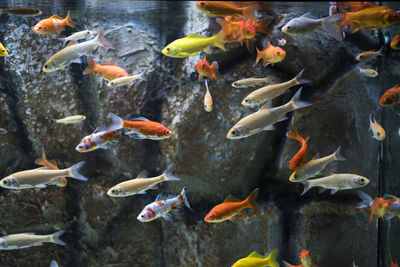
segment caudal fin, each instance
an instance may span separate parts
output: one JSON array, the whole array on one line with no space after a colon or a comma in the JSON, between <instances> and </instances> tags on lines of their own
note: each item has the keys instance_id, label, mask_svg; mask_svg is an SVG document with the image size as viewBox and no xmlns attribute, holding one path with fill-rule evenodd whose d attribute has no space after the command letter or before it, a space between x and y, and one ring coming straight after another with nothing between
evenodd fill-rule
<instances>
[{"instance_id":1,"label":"caudal fin","mask_svg":"<svg viewBox=\"0 0 400 267\"><path fill-rule=\"evenodd\" d=\"M218 25L219 23L222 28L221 34L222 32L224 37L224 38L231 33L231 30L229 28L229 21L219 18L216 19Z\"/></svg>"},{"instance_id":2,"label":"caudal fin","mask_svg":"<svg viewBox=\"0 0 400 267\"><path fill-rule=\"evenodd\" d=\"M60 236L66 231L64 230L60 230L60 231L53 233L50 237L50 242L54 243L59 245L66 246L66 243L60 239Z\"/></svg>"},{"instance_id":3,"label":"caudal fin","mask_svg":"<svg viewBox=\"0 0 400 267\"><path fill-rule=\"evenodd\" d=\"M191 210L193 209L191 208L189 203L187 199L185 191L186 187L183 187L182 192L181 190L180 196L181 196L185 206L189 208Z\"/></svg>"},{"instance_id":4,"label":"caudal fin","mask_svg":"<svg viewBox=\"0 0 400 267\"><path fill-rule=\"evenodd\" d=\"M329 35L338 41L343 41L340 33L336 27L335 28L334 22L338 21L339 20L344 19L344 14L335 14L333 15L322 19L322 29L324 29L328 34Z\"/></svg>"},{"instance_id":5,"label":"caudal fin","mask_svg":"<svg viewBox=\"0 0 400 267\"><path fill-rule=\"evenodd\" d=\"M170 164L164 172L163 174L165 178L165 180L170 181L178 181L181 179L175 176L171 173L171 170L173 166L173 164Z\"/></svg>"},{"instance_id":6,"label":"caudal fin","mask_svg":"<svg viewBox=\"0 0 400 267\"><path fill-rule=\"evenodd\" d=\"M287 135L288 138L299 141L301 144L304 140L300 135L295 127L293 123L292 122L291 129L291 130Z\"/></svg>"},{"instance_id":7,"label":"caudal fin","mask_svg":"<svg viewBox=\"0 0 400 267\"><path fill-rule=\"evenodd\" d=\"M290 101L293 106L293 110L294 110L306 107L311 105L313 104L309 102L301 101L300 99L302 88L300 88L295 94Z\"/></svg>"},{"instance_id":8,"label":"caudal fin","mask_svg":"<svg viewBox=\"0 0 400 267\"><path fill-rule=\"evenodd\" d=\"M257 11L258 5L249 5L251 6L244 7L243 10L242 15L247 18L252 20L256 20L256 19L255 16L254 18L252 14L256 9Z\"/></svg>"},{"instance_id":9,"label":"caudal fin","mask_svg":"<svg viewBox=\"0 0 400 267\"><path fill-rule=\"evenodd\" d=\"M139 79L142 80L147 81L145 74L145 71L141 72L139 75Z\"/></svg>"},{"instance_id":10,"label":"caudal fin","mask_svg":"<svg viewBox=\"0 0 400 267\"><path fill-rule=\"evenodd\" d=\"M301 72L297 74L295 78L297 84L302 84L311 83L312 81L307 79L303 79L302 76L305 69L304 69L300 71Z\"/></svg>"},{"instance_id":11,"label":"caudal fin","mask_svg":"<svg viewBox=\"0 0 400 267\"><path fill-rule=\"evenodd\" d=\"M69 10L68 13L65 19L64 20L64 24L71 27L74 27L74 24L70 16Z\"/></svg>"},{"instance_id":12,"label":"caudal fin","mask_svg":"<svg viewBox=\"0 0 400 267\"><path fill-rule=\"evenodd\" d=\"M359 190L357 190L357 194L358 194L362 201L362 202L357 205L357 208L364 208L368 207L372 205L372 198L370 196L363 192Z\"/></svg>"},{"instance_id":13,"label":"caudal fin","mask_svg":"<svg viewBox=\"0 0 400 267\"><path fill-rule=\"evenodd\" d=\"M257 188L253 190L246 199L247 207L252 209L256 211L258 211L262 209L256 201L257 196L259 191L259 188Z\"/></svg>"},{"instance_id":14,"label":"caudal fin","mask_svg":"<svg viewBox=\"0 0 400 267\"><path fill-rule=\"evenodd\" d=\"M340 145L334 153L335 160L342 161L347 160L342 156L340 154L341 147Z\"/></svg>"},{"instance_id":15,"label":"caudal fin","mask_svg":"<svg viewBox=\"0 0 400 267\"><path fill-rule=\"evenodd\" d=\"M220 74L218 69L219 67L218 62L214 61L211 65L212 75L215 80L218 80L220 78Z\"/></svg>"},{"instance_id":16,"label":"caudal fin","mask_svg":"<svg viewBox=\"0 0 400 267\"><path fill-rule=\"evenodd\" d=\"M59 267L58 263L54 260L52 260L50 266L51 267Z\"/></svg>"},{"instance_id":17,"label":"caudal fin","mask_svg":"<svg viewBox=\"0 0 400 267\"><path fill-rule=\"evenodd\" d=\"M79 169L85 164L85 160L74 165L69 168L69 177L77 179L83 181L87 181L88 179L79 173Z\"/></svg>"},{"instance_id":18,"label":"caudal fin","mask_svg":"<svg viewBox=\"0 0 400 267\"><path fill-rule=\"evenodd\" d=\"M300 196L304 195L307 191L311 188L310 185L309 181L305 180L303 180L299 182L302 183L304 185L304 189Z\"/></svg>"},{"instance_id":19,"label":"caudal fin","mask_svg":"<svg viewBox=\"0 0 400 267\"><path fill-rule=\"evenodd\" d=\"M268 255L267 260L267 265L271 267L279 267L279 263L276 260L277 253L277 249L275 249Z\"/></svg>"},{"instance_id":20,"label":"caudal fin","mask_svg":"<svg viewBox=\"0 0 400 267\"><path fill-rule=\"evenodd\" d=\"M220 48L225 51L226 51L226 49L224 43L224 32L220 31L222 32L220 32L214 36L214 41L213 45L214 45Z\"/></svg>"},{"instance_id":21,"label":"caudal fin","mask_svg":"<svg viewBox=\"0 0 400 267\"><path fill-rule=\"evenodd\" d=\"M96 67L97 69L98 65L91 57L87 57L88 61L88 67L85 69L84 74L89 74L95 72L96 72Z\"/></svg>"},{"instance_id":22,"label":"caudal fin","mask_svg":"<svg viewBox=\"0 0 400 267\"><path fill-rule=\"evenodd\" d=\"M99 30L97 35L95 39L96 43L100 46L106 47L108 48L112 48L111 44L110 44L104 39L103 32L102 30Z\"/></svg>"},{"instance_id":23,"label":"caudal fin","mask_svg":"<svg viewBox=\"0 0 400 267\"><path fill-rule=\"evenodd\" d=\"M118 130L123 128L124 124L124 123L123 119L116 115L112 113L109 113L108 116L112 121L112 124L105 130L108 131L113 131Z\"/></svg>"}]
</instances>

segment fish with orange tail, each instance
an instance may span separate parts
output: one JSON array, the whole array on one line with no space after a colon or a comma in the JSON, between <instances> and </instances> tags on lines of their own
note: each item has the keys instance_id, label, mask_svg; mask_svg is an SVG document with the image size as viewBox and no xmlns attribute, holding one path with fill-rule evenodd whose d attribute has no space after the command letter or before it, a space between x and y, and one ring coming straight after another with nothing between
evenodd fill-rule
<instances>
[{"instance_id":1,"label":"fish with orange tail","mask_svg":"<svg viewBox=\"0 0 400 267\"><path fill-rule=\"evenodd\" d=\"M283 61L286 56L286 51L279 47L272 46L270 42L268 42L264 50L260 51L257 47L257 56L255 64L255 67L261 59L263 62L264 67L267 67L270 63L273 67L274 64Z\"/></svg>"},{"instance_id":2,"label":"fish with orange tail","mask_svg":"<svg viewBox=\"0 0 400 267\"><path fill-rule=\"evenodd\" d=\"M314 263L313 265L312 263L310 254L308 250L304 249L300 252L299 258L301 263L300 265L294 265L287 263L289 262L283 261L283 265L286 267L315 267Z\"/></svg>"},{"instance_id":3,"label":"fish with orange tail","mask_svg":"<svg viewBox=\"0 0 400 267\"><path fill-rule=\"evenodd\" d=\"M379 105L386 107L394 105L400 103L400 98L399 100L400 92L400 83L399 83L385 92L382 96L379 101Z\"/></svg>"},{"instance_id":4,"label":"fish with orange tail","mask_svg":"<svg viewBox=\"0 0 400 267\"><path fill-rule=\"evenodd\" d=\"M242 18L238 21L233 22L221 19L217 19L217 22L221 25L222 29L222 31L224 34L224 38L231 36L232 36L233 39L241 42L245 39L251 39L255 37L256 33L256 29L254 25L250 20L246 20Z\"/></svg>"},{"instance_id":5,"label":"fish with orange tail","mask_svg":"<svg viewBox=\"0 0 400 267\"><path fill-rule=\"evenodd\" d=\"M84 74L97 73L101 76L110 81L121 77L129 76L129 74L122 68L115 65L113 61L99 65L95 62L92 58L88 57L88 67L85 69Z\"/></svg>"},{"instance_id":6,"label":"fish with orange tail","mask_svg":"<svg viewBox=\"0 0 400 267\"><path fill-rule=\"evenodd\" d=\"M255 19L252 14L258 7L257 5L252 5L244 7L239 7L235 6L234 2L224 1L200 1L196 3L197 8L202 11L210 15L215 16L225 17L226 16L235 16L240 15L247 18L255 20Z\"/></svg>"},{"instance_id":7,"label":"fish with orange tail","mask_svg":"<svg viewBox=\"0 0 400 267\"><path fill-rule=\"evenodd\" d=\"M198 80L201 81L203 80L203 77L208 77L206 78L218 80L220 76L219 72L218 71L218 62L215 61L210 65L207 60L205 55L205 57L198 62L195 67L198 73L199 73Z\"/></svg>"},{"instance_id":8,"label":"fish with orange tail","mask_svg":"<svg viewBox=\"0 0 400 267\"><path fill-rule=\"evenodd\" d=\"M305 139L298 133L294 125L292 123L291 130L287 135L288 138L299 141L301 145L300 149L290 161L289 164L289 168L292 170L299 168L304 165L307 156L307 152L308 148L307 143L310 137L308 137Z\"/></svg>"},{"instance_id":9,"label":"fish with orange tail","mask_svg":"<svg viewBox=\"0 0 400 267\"><path fill-rule=\"evenodd\" d=\"M64 19L58 16L59 15L54 15L49 18L40 21L34 26L33 31L41 35L50 34L56 34L58 30L59 31L64 31L66 26L74 27L74 24L70 16L69 11L67 15Z\"/></svg>"},{"instance_id":10,"label":"fish with orange tail","mask_svg":"<svg viewBox=\"0 0 400 267\"><path fill-rule=\"evenodd\" d=\"M94 132L91 134L83 138L80 143L75 147L76 151L81 152L81 153L93 151L99 149L109 149L109 143L116 139L119 136L120 132L119 130L113 131L105 131L100 128L96 128Z\"/></svg>"},{"instance_id":11,"label":"fish with orange tail","mask_svg":"<svg viewBox=\"0 0 400 267\"><path fill-rule=\"evenodd\" d=\"M399 267L399 266L398 262L394 263L396 262L393 262L392 258L390 258L390 267Z\"/></svg>"},{"instance_id":12,"label":"fish with orange tail","mask_svg":"<svg viewBox=\"0 0 400 267\"><path fill-rule=\"evenodd\" d=\"M245 200L241 201L235 198L231 195L229 195L225 198L224 202L216 206L205 216L204 221L211 223L217 223L228 220L234 221L234 216L239 214L244 215L243 209L248 208L258 211L261 209L257 202L256 203L256 198L258 194L259 188L255 188L249 195Z\"/></svg>"},{"instance_id":13,"label":"fish with orange tail","mask_svg":"<svg viewBox=\"0 0 400 267\"><path fill-rule=\"evenodd\" d=\"M394 25L400 22L400 14L393 10L387 7L383 6L373 6L354 12L348 12L342 9L344 16L341 22L340 28L343 29L346 25L349 26L349 30L354 33L360 30L365 30L378 29Z\"/></svg>"},{"instance_id":14,"label":"fish with orange tail","mask_svg":"<svg viewBox=\"0 0 400 267\"><path fill-rule=\"evenodd\" d=\"M35 164L46 167L51 170L59 170L57 163L55 160L47 160L45 153L44 148L42 148L42 157L35 160ZM67 184L67 180L65 177L61 177L56 179L50 183L56 185L60 187L65 187Z\"/></svg>"},{"instance_id":15,"label":"fish with orange tail","mask_svg":"<svg viewBox=\"0 0 400 267\"><path fill-rule=\"evenodd\" d=\"M344 9L348 9L353 12L359 11L365 9L365 8L374 7L375 5L371 2L338 2L339 6L340 7Z\"/></svg>"},{"instance_id":16,"label":"fish with orange tail","mask_svg":"<svg viewBox=\"0 0 400 267\"><path fill-rule=\"evenodd\" d=\"M390 44L390 47L395 50L400 50L400 32L398 33L397 33L395 37L392 40Z\"/></svg>"}]
</instances>

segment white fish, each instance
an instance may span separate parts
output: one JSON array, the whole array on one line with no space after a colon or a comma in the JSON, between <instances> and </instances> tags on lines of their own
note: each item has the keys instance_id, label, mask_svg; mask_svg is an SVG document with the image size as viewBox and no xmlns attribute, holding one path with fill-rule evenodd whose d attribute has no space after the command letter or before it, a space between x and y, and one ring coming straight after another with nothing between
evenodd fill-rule
<instances>
[{"instance_id":1,"label":"white fish","mask_svg":"<svg viewBox=\"0 0 400 267\"><path fill-rule=\"evenodd\" d=\"M278 46L282 46L281 47L286 45L287 42L286 39L282 39L284 38L278 40Z\"/></svg>"},{"instance_id":2,"label":"white fish","mask_svg":"<svg viewBox=\"0 0 400 267\"><path fill-rule=\"evenodd\" d=\"M130 83L134 81L139 79L142 80L146 80L144 73L144 72L141 73L136 75L120 77L113 80L109 81L107 85L110 87L117 87L125 85Z\"/></svg>"},{"instance_id":3,"label":"white fish","mask_svg":"<svg viewBox=\"0 0 400 267\"><path fill-rule=\"evenodd\" d=\"M364 69L363 68L359 68L359 72L365 76L368 77L373 78L378 76L378 72L376 70L368 68Z\"/></svg>"},{"instance_id":4,"label":"white fish","mask_svg":"<svg viewBox=\"0 0 400 267\"><path fill-rule=\"evenodd\" d=\"M84 30L82 31L73 33L69 36L65 38L60 38L63 42L64 46L67 41L75 41L83 39L87 39L91 38L95 36L95 32L88 30Z\"/></svg>"},{"instance_id":5,"label":"white fish","mask_svg":"<svg viewBox=\"0 0 400 267\"><path fill-rule=\"evenodd\" d=\"M269 83L273 83L272 79L270 77L260 78L250 77L252 78L247 78L236 81L232 83L232 87L239 88L244 88L251 87L260 86L266 83L271 84Z\"/></svg>"},{"instance_id":6,"label":"white fish","mask_svg":"<svg viewBox=\"0 0 400 267\"><path fill-rule=\"evenodd\" d=\"M213 108L213 106L212 108L213 102L212 97L209 91L207 80L205 80L205 85L207 90L205 95L204 98L204 108L206 112L211 112Z\"/></svg>"},{"instance_id":7,"label":"white fish","mask_svg":"<svg viewBox=\"0 0 400 267\"><path fill-rule=\"evenodd\" d=\"M305 194L310 188L315 187L322 187L322 190L320 190L320 193L327 189L331 189L331 195L335 194L337 191L342 190L358 188L365 186L369 184L369 179L365 178L365 177L354 174L331 174L331 175L324 177L316 179L310 180L304 180L300 182L304 185L304 190L301 195Z\"/></svg>"},{"instance_id":8,"label":"white fish","mask_svg":"<svg viewBox=\"0 0 400 267\"><path fill-rule=\"evenodd\" d=\"M386 135L384 128L379 124L377 123L375 117L374 119L370 113L369 118L370 124L369 129L373 134L372 138L374 138L380 141L384 140Z\"/></svg>"},{"instance_id":9,"label":"white fish","mask_svg":"<svg viewBox=\"0 0 400 267\"><path fill-rule=\"evenodd\" d=\"M52 260L50 266L51 267L59 267L58 263L54 260Z\"/></svg>"},{"instance_id":10,"label":"white fish","mask_svg":"<svg viewBox=\"0 0 400 267\"><path fill-rule=\"evenodd\" d=\"M356 56L356 60L360 62L363 62L376 59L377 57L382 55L383 46L377 51L368 51L362 52Z\"/></svg>"},{"instance_id":11,"label":"white fish","mask_svg":"<svg viewBox=\"0 0 400 267\"><path fill-rule=\"evenodd\" d=\"M45 242L53 243L65 246L66 244L59 237L66 231L62 230L49 235L36 235L33 233L27 233L13 234L1 237L0 238L0 250L10 250L26 248L36 246L41 246Z\"/></svg>"},{"instance_id":12,"label":"white fish","mask_svg":"<svg viewBox=\"0 0 400 267\"><path fill-rule=\"evenodd\" d=\"M78 123L86 119L86 116L82 115L72 115L74 116L70 116L60 119L55 119L55 122L58 123L71 124Z\"/></svg>"},{"instance_id":13,"label":"white fish","mask_svg":"<svg viewBox=\"0 0 400 267\"><path fill-rule=\"evenodd\" d=\"M281 106L269 109L266 103L261 109L256 112L249 115L243 118L232 127L229 131L226 136L229 139L240 139L248 137L265 130L274 130L273 124L280 121L287 119L286 113L305 107L312 105L312 103L305 102L300 100L300 98L302 87L296 93L289 102Z\"/></svg>"}]
</instances>

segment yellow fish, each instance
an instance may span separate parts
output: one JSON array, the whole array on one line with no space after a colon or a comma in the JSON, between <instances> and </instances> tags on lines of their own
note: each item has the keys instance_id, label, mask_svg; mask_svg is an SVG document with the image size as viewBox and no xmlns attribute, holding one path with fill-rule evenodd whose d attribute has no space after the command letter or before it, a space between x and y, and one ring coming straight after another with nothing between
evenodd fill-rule
<instances>
[{"instance_id":1,"label":"yellow fish","mask_svg":"<svg viewBox=\"0 0 400 267\"><path fill-rule=\"evenodd\" d=\"M170 57L178 58L182 58L196 55L198 52L203 51L207 53L211 53L209 47L211 45L216 46L226 51L223 40L224 38L223 32L221 32L209 38L204 36L196 34L192 34L188 36L174 41L165 47L162 51L163 54Z\"/></svg>"},{"instance_id":2,"label":"yellow fish","mask_svg":"<svg viewBox=\"0 0 400 267\"><path fill-rule=\"evenodd\" d=\"M372 131L373 135L372 138L374 138L378 140L379 141L381 141L385 139L386 134L384 129L381 125L377 123L375 117L374 119L370 113L369 119L370 123L370 125L369 130Z\"/></svg>"},{"instance_id":3,"label":"yellow fish","mask_svg":"<svg viewBox=\"0 0 400 267\"><path fill-rule=\"evenodd\" d=\"M3 44L0 43L0 56L7 56L8 54L7 50L6 49L3 45Z\"/></svg>"},{"instance_id":4,"label":"yellow fish","mask_svg":"<svg viewBox=\"0 0 400 267\"><path fill-rule=\"evenodd\" d=\"M248 256L239 260L232 265L232 267L263 267L267 266L274 267L279 267L279 265L276 259L277 250L275 248L269 255L265 257L257 253L258 252L253 252Z\"/></svg>"}]
</instances>

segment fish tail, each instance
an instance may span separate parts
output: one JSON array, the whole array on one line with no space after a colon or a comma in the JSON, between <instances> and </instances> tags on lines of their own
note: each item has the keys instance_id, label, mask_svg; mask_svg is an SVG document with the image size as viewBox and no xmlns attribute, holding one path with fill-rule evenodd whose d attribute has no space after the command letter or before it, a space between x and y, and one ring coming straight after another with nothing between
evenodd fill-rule
<instances>
[{"instance_id":1,"label":"fish tail","mask_svg":"<svg viewBox=\"0 0 400 267\"><path fill-rule=\"evenodd\" d=\"M267 261L268 266L273 267L279 267L279 263L276 261L277 251L275 248L267 257L266 259Z\"/></svg>"},{"instance_id":2,"label":"fish tail","mask_svg":"<svg viewBox=\"0 0 400 267\"><path fill-rule=\"evenodd\" d=\"M218 63L219 62L216 61L212 62L211 67L212 75L215 80L218 80L220 78L220 74L218 69L219 67Z\"/></svg>"},{"instance_id":3,"label":"fish tail","mask_svg":"<svg viewBox=\"0 0 400 267\"><path fill-rule=\"evenodd\" d=\"M116 115L112 113L109 113L108 116L112 121L111 127L110 125L106 130L107 131L115 131L124 128L124 123L123 119Z\"/></svg>"},{"instance_id":4,"label":"fish tail","mask_svg":"<svg viewBox=\"0 0 400 267\"><path fill-rule=\"evenodd\" d=\"M71 27L74 27L74 24L70 16L69 10L66 17L64 20L64 24Z\"/></svg>"},{"instance_id":5,"label":"fish tail","mask_svg":"<svg viewBox=\"0 0 400 267\"><path fill-rule=\"evenodd\" d=\"M70 177L83 181L87 181L88 179L79 173L79 169L85 164L85 160L74 165L69 168L69 177Z\"/></svg>"},{"instance_id":6,"label":"fish tail","mask_svg":"<svg viewBox=\"0 0 400 267\"><path fill-rule=\"evenodd\" d=\"M256 61L254 65L254 67L257 65L261 58L262 57L261 50L259 50L256 46L257 56Z\"/></svg>"},{"instance_id":7,"label":"fish tail","mask_svg":"<svg viewBox=\"0 0 400 267\"><path fill-rule=\"evenodd\" d=\"M214 41L213 45L214 45L220 48L225 51L226 51L226 49L224 45L224 33L222 32L219 33L214 36Z\"/></svg>"},{"instance_id":8,"label":"fish tail","mask_svg":"<svg viewBox=\"0 0 400 267\"><path fill-rule=\"evenodd\" d=\"M216 19L216 20L218 24L222 27L222 31L224 38L225 38L228 33L229 35L230 30L229 29L229 22L223 19L219 18Z\"/></svg>"},{"instance_id":9,"label":"fish tail","mask_svg":"<svg viewBox=\"0 0 400 267\"><path fill-rule=\"evenodd\" d=\"M171 170L173 166L173 164L170 164L164 172L165 173L163 173L165 180L170 181L178 181L181 179L175 176L171 173Z\"/></svg>"},{"instance_id":10,"label":"fish tail","mask_svg":"<svg viewBox=\"0 0 400 267\"><path fill-rule=\"evenodd\" d=\"M185 206L189 208L191 210L193 209L191 208L186 196L185 189L186 191L186 187L183 187L182 192L181 190L180 196L182 197L182 201L183 201Z\"/></svg>"},{"instance_id":11,"label":"fish tail","mask_svg":"<svg viewBox=\"0 0 400 267\"><path fill-rule=\"evenodd\" d=\"M256 20L257 19L253 17L252 13L258 9L258 5L249 5L251 6L244 7L243 10L242 14L243 16L252 20Z\"/></svg>"},{"instance_id":12,"label":"fish tail","mask_svg":"<svg viewBox=\"0 0 400 267\"><path fill-rule=\"evenodd\" d=\"M304 189L300 196L304 195L312 186L310 186L310 182L306 180L301 181L299 182L302 183L304 185Z\"/></svg>"},{"instance_id":13,"label":"fish tail","mask_svg":"<svg viewBox=\"0 0 400 267\"><path fill-rule=\"evenodd\" d=\"M256 201L257 196L259 191L259 188L257 188L253 190L246 199L245 202L247 203L247 207L252 209L256 211L259 211L261 208L257 202Z\"/></svg>"},{"instance_id":14,"label":"fish tail","mask_svg":"<svg viewBox=\"0 0 400 267\"><path fill-rule=\"evenodd\" d=\"M287 133L287 137L291 139L299 141L301 144L304 140L300 135L294 125L293 123L291 126L291 131Z\"/></svg>"},{"instance_id":15,"label":"fish tail","mask_svg":"<svg viewBox=\"0 0 400 267\"><path fill-rule=\"evenodd\" d=\"M294 110L298 109L312 105L313 104L309 102L301 101L300 99L302 88L300 88L295 94L290 101L293 106Z\"/></svg>"},{"instance_id":16,"label":"fish tail","mask_svg":"<svg viewBox=\"0 0 400 267\"><path fill-rule=\"evenodd\" d=\"M333 15L322 19L322 29L324 29L328 34L329 35L338 41L343 41L340 33L336 27L335 28L334 22L339 21L337 20L343 19L344 14L335 14Z\"/></svg>"},{"instance_id":17,"label":"fish tail","mask_svg":"<svg viewBox=\"0 0 400 267\"><path fill-rule=\"evenodd\" d=\"M142 80L147 81L147 79L145 75L145 71L141 72L139 75L139 79Z\"/></svg>"},{"instance_id":18,"label":"fish tail","mask_svg":"<svg viewBox=\"0 0 400 267\"><path fill-rule=\"evenodd\" d=\"M84 70L84 74L89 74L95 72L96 72L96 70L98 66L98 65L91 57L87 57L88 59L88 67Z\"/></svg>"},{"instance_id":19,"label":"fish tail","mask_svg":"<svg viewBox=\"0 0 400 267\"><path fill-rule=\"evenodd\" d=\"M282 262L284 266L285 267L291 267L295 266L283 260Z\"/></svg>"},{"instance_id":20,"label":"fish tail","mask_svg":"<svg viewBox=\"0 0 400 267\"><path fill-rule=\"evenodd\" d=\"M334 156L335 160L342 161L347 160L342 156L340 155L340 151L341 147L340 145L334 153Z\"/></svg>"},{"instance_id":21,"label":"fish tail","mask_svg":"<svg viewBox=\"0 0 400 267\"><path fill-rule=\"evenodd\" d=\"M348 12L345 10L340 6L339 7L339 8L341 11L343 15L343 17L341 21L340 27L341 31L347 24L348 16Z\"/></svg>"},{"instance_id":22,"label":"fish tail","mask_svg":"<svg viewBox=\"0 0 400 267\"><path fill-rule=\"evenodd\" d=\"M99 30L97 35L95 39L96 43L100 46L106 47L109 48L113 48L104 38L103 31L101 30Z\"/></svg>"},{"instance_id":23,"label":"fish tail","mask_svg":"<svg viewBox=\"0 0 400 267\"><path fill-rule=\"evenodd\" d=\"M357 193L360 198L361 198L362 202L357 205L357 208L365 208L370 206L371 204L372 206L372 198L367 194L359 190L357 190Z\"/></svg>"},{"instance_id":24,"label":"fish tail","mask_svg":"<svg viewBox=\"0 0 400 267\"><path fill-rule=\"evenodd\" d=\"M35 160L35 164L43 166L46 166L46 163L49 161L47 161L44 149L44 147L42 147L42 157Z\"/></svg>"},{"instance_id":25,"label":"fish tail","mask_svg":"<svg viewBox=\"0 0 400 267\"><path fill-rule=\"evenodd\" d=\"M301 72L297 74L295 78L297 84L301 84L310 83L313 81L307 79L303 79L302 76L305 69L304 69L300 71Z\"/></svg>"},{"instance_id":26,"label":"fish tail","mask_svg":"<svg viewBox=\"0 0 400 267\"><path fill-rule=\"evenodd\" d=\"M50 235L50 241L48 241L59 245L66 246L66 243L60 239L60 236L65 233L65 230L61 230L59 231L54 233Z\"/></svg>"}]
</instances>

